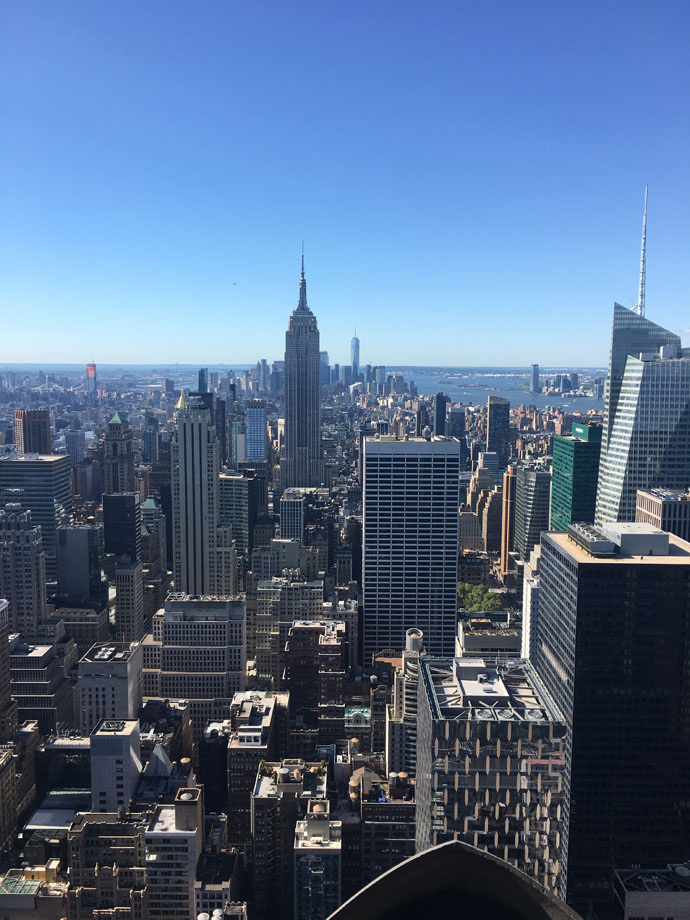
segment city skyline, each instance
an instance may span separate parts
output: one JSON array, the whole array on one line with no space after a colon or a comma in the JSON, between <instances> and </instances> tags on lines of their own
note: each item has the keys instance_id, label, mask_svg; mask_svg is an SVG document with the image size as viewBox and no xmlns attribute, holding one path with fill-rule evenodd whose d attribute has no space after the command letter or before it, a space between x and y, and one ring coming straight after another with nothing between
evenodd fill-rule
<instances>
[{"instance_id":1,"label":"city skyline","mask_svg":"<svg viewBox=\"0 0 690 920\"><path fill-rule=\"evenodd\" d=\"M323 8L310 3L300 18L274 3L267 17L249 5L209 4L190 18L179 4L153 4L144 9L126 3L112 9L76 3L68 20L50 5L5 9L2 83L7 140L0 165L7 219L0 231L0 298L6 307L3 362L60 356L67 362L238 362L262 351L280 355L285 308L290 306L300 241L305 238L311 290L324 344L334 362L346 363L354 323L362 340L361 363L514 365L519 362L604 365L612 302L635 305L644 186L650 186L648 238L648 314L665 327L682 335L690 280L686 210L690 189L687 125L678 117L689 75L681 37L687 32L688 9L680 3L666 3L664 16L650 16L641 3L556 9L543 3L473 9L440 2L422 11L407 4ZM91 314L119 317L103 336ZM31 341L25 334L26 315L33 317ZM629 68L630 59L645 59L645 68ZM218 354L208 354L212 334Z\"/></svg>"}]
</instances>

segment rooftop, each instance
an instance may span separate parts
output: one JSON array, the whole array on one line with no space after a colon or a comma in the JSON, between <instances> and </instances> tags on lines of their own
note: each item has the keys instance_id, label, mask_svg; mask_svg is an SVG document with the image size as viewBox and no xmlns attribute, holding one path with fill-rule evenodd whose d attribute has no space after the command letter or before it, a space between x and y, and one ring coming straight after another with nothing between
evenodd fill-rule
<instances>
[{"instance_id":1,"label":"rooftop","mask_svg":"<svg viewBox=\"0 0 690 920\"><path fill-rule=\"evenodd\" d=\"M660 530L652 525L634 522L610 524L601 529L582 524L570 525L568 532L548 532L545 536L574 561L579 564L600 563L615 565L643 564L690 565L690 544L678 537Z\"/></svg>"},{"instance_id":2,"label":"rooftop","mask_svg":"<svg viewBox=\"0 0 690 920\"><path fill-rule=\"evenodd\" d=\"M124 662L128 661L137 649L138 643L133 646L129 643L105 642L100 642L95 644L82 656L81 661L86 662Z\"/></svg>"}]
</instances>

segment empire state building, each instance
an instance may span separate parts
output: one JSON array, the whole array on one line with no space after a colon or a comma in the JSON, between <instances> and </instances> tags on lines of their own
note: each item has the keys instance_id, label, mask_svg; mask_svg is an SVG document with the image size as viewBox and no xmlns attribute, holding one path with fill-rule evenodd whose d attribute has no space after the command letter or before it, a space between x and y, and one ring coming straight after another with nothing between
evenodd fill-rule
<instances>
[{"instance_id":1,"label":"empire state building","mask_svg":"<svg viewBox=\"0 0 690 920\"><path fill-rule=\"evenodd\" d=\"M299 286L299 298L297 306L290 318L286 338L285 363L285 450L281 465L281 484L283 488L320 486L323 481L323 467L321 447L320 390L320 339L316 318L307 305L307 295L304 268L304 257L302 257L302 268Z\"/></svg>"}]
</instances>

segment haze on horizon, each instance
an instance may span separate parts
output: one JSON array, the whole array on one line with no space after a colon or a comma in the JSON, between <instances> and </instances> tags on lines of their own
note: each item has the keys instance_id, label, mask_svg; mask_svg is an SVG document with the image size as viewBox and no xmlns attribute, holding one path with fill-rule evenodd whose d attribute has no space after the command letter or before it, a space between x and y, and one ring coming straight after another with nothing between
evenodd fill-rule
<instances>
[{"instance_id":1,"label":"haze on horizon","mask_svg":"<svg viewBox=\"0 0 690 920\"><path fill-rule=\"evenodd\" d=\"M690 249L690 124L687 99L690 65L685 48L690 9L683 1L582 3L568 8L545 2L473 4L439 0L421 6L412 2L256 4L212 0L193 7L180 2L35 4L6 0L0 11L0 82L4 135L0 166L4 219L0 223L0 363L238 364L282 358L288 317L297 300L300 242L305 239L308 296L332 363L349 363L349 341L357 324L362 364L457 366L605 366L614 300L630 307L636 302L644 184L649 183L647 318L678 333L689 333Z\"/></svg>"}]
</instances>

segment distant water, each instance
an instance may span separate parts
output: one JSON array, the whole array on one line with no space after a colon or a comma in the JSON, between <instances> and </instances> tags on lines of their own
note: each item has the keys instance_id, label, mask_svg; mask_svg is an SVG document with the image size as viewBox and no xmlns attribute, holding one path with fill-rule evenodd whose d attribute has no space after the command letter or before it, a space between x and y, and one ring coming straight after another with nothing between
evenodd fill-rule
<instances>
[{"instance_id":1,"label":"distant water","mask_svg":"<svg viewBox=\"0 0 690 920\"><path fill-rule=\"evenodd\" d=\"M486 405L489 394L509 399L511 406L532 405L538 408L557 407L572 412L604 411L604 399L536 394L527 391L527 372L516 372L511 369L488 369L479 371L475 368L453 369L451 373L463 375L458 379L450 378L441 370L430 373L421 368L403 370L406 380L414 380L420 395L431 396L441 391L453 402L461 402L466 405ZM603 375L604 370L584 369L579 372L582 378ZM547 372L546 376L552 376L557 372Z\"/></svg>"}]
</instances>

